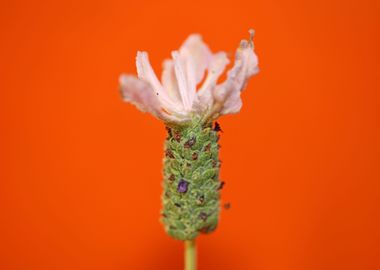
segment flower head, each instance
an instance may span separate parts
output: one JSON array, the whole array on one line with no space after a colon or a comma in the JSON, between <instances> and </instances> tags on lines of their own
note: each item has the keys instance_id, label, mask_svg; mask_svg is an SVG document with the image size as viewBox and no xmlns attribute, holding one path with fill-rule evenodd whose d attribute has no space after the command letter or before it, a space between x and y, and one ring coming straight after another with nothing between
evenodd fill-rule
<instances>
[{"instance_id":1,"label":"flower head","mask_svg":"<svg viewBox=\"0 0 380 270\"><path fill-rule=\"evenodd\" d=\"M142 111L149 112L165 122L182 123L190 121L195 115L207 120L213 120L222 115L236 113L240 111L242 104L240 96L241 92L245 87L250 77L258 72L258 60L255 53L252 39L254 32L250 29L250 39L241 41L240 45L236 51L234 65L227 73L227 79L218 85L217 80L223 73L229 62L226 52L212 53L208 47L202 40L201 35L193 34L188 37L179 50L172 52L172 59L164 60L161 82L157 77L149 61L147 52L137 52L136 62L138 77L124 74L120 76L121 90L124 100L133 104Z\"/></svg>"}]
</instances>

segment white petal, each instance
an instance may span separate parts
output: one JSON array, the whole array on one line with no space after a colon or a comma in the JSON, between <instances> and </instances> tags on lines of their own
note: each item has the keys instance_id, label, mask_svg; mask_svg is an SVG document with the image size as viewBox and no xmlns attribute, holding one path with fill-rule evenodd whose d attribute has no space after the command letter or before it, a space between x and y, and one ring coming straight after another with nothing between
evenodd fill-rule
<instances>
[{"instance_id":1,"label":"white petal","mask_svg":"<svg viewBox=\"0 0 380 270\"><path fill-rule=\"evenodd\" d=\"M124 74L120 76L119 80L121 91L124 101L134 104L137 108L144 112L148 112L160 119L169 122L177 121L178 122L181 120L176 117L168 114L163 111L160 103L156 95L152 89L150 84L147 82L130 75L124 75Z\"/></svg>"},{"instance_id":2,"label":"white petal","mask_svg":"<svg viewBox=\"0 0 380 270\"><path fill-rule=\"evenodd\" d=\"M197 84L203 79L205 71L212 56L211 52L207 45L203 42L202 37L198 34L191 34L186 40L180 48L179 52L183 57L192 59L193 72L195 76L195 84Z\"/></svg>"},{"instance_id":3,"label":"white petal","mask_svg":"<svg viewBox=\"0 0 380 270\"><path fill-rule=\"evenodd\" d=\"M147 52L142 52L138 51L137 53L136 60L136 64L138 75L139 78L144 80L150 83L153 89L158 93L163 92L163 88L156 75L149 61L148 55Z\"/></svg>"},{"instance_id":4,"label":"white petal","mask_svg":"<svg viewBox=\"0 0 380 270\"><path fill-rule=\"evenodd\" d=\"M192 83L192 81L191 74L189 74L187 68L186 63L183 58L177 51L172 51L172 55L174 62L174 67L175 73L177 80L179 91L184 108L188 111L191 111L192 105L192 99L191 95L196 92L195 91L195 87Z\"/></svg>"},{"instance_id":5,"label":"white petal","mask_svg":"<svg viewBox=\"0 0 380 270\"><path fill-rule=\"evenodd\" d=\"M206 78L203 84L197 93L202 107L205 109L209 108L213 105L213 101L212 90L216 85L217 81L220 76L224 71L227 64L229 64L229 60L225 52L220 52L213 55L208 68L208 73Z\"/></svg>"},{"instance_id":6,"label":"white petal","mask_svg":"<svg viewBox=\"0 0 380 270\"><path fill-rule=\"evenodd\" d=\"M195 60L190 57L185 60L185 62L186 73L188 92L189 90L188 94L191 106L191 109L194 103L194 101L197 97L196 92L196 67L194 61Z\"/></svg>"},{"instance_id":7,"label":"white petal","mask_svg":"<svg viewBox=\"0 0 380 270\"><path fill-rule=\"evenodd\" d=\"M148 54L145 52L137 52L136 63L138 75L139 78L149 83L157 96L165 110L166 110L174 114L183 114L183 108L181 104L172 100L162 86L155 73L149 61Z\"/></svg>"},{"instance_id":8,"label":"white petal","mask_svg":"<svg viewBox=\"0 0 380 270\"><path fill-rule=\"evenodd\" d=\"M174 64L172 60L170 59L166 59L163 63L163 69L161 79L162 84L164 88L167 92L169 96L173 101L177 102L181 102L178 86L178 85L174 70Z\"/></svg>"},{"instance_id":9,"label":"white petal","mask_svg":"<svg viewBox=\"0 0 380 270\"><path fill-rule=\"evenodd\" d=\"M244 60L244 66L246 74L246 78L248 79L259 72L258 63L258 58L254 51L252 41L248 42L244 40L243 40L240 45L241 49L242 56L241 56Z\"/></svg>"},{"instance_id":10,"label":"white petal","mask_svg":"<svg viewBox=\"0 0 380 270\"><path fill-rule=\"evenodd\" d=\"M149 112L157 116L161 111L161 105L157 97L154 92L151 88L150 84L131 75L122 74L119 79L119 83L121 88L121 92L124 100L133 104L139 109L144 112Z\"/></svg>"},{"instance_id":11,"label":"white petal","mask_svg":"<svg viewBox=\"0 0 380 270\"><path fill-rule=\"evenodd\" d=\"M240 93L245 87L247 82L250 77L258 72L258 60L256 55L253 50L253 45L247 41L243 40L240 46L237 50L235 57L235 62L233 68L228 72L226 81L214 89L213 95L217 103L221 104L220 114L226 114L235 113L239 112L242 106L242 102L240 97Z\"/></svg>"},{"instance_id":12,"label":"white petal","mask_svg":"<svg viewBox=\"0 0 380 270\"><path fill-rule=\"evenodd\" d=\"M220 112L221 115L237 113L241 110L242 106L242 101L240 95L241 97L241 91L233 91L229 97L225 102Z\"/></svg>"}]
</instances>

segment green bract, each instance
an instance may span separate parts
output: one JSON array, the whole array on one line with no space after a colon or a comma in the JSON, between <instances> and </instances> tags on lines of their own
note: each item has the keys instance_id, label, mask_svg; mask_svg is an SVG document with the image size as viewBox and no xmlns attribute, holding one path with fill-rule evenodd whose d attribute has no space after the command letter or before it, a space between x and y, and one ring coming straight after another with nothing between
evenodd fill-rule
<instances>
[{"instance_id":1,"label":"green bract","mask_svg":"<svg viewBox=\"0 0 380 270\"><path fill-rule=\"evenodd\" d=\"M220 193L221 183L219 180L219 172L220 162L218 158L219 148L217 131L214 130L211 123L204 123L197 118L188 124L183 126L168 127L168 137L165 142L164 175L162 201L163 205L162 216L162 221L168 234L174 238L180 240L190 240L196 238L199 233L208 233L213 231L217 226L220 208Z\"/></svg>"}]
</instances>

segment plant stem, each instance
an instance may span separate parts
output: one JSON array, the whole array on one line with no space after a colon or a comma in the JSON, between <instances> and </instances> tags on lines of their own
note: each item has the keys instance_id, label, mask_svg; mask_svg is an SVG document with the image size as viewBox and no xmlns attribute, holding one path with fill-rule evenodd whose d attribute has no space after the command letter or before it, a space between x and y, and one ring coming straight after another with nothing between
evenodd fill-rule
<instances>
[{"instance_id":1,"label":"plant stem","mask_svg":"<svg viewBox=\"0 0 380 270\"><path fill-rule=\"evenodd\" d=\"M196 270L196 245L195 240L186 240L185 243L185 270Z\"/></svg>"}]
</instances>

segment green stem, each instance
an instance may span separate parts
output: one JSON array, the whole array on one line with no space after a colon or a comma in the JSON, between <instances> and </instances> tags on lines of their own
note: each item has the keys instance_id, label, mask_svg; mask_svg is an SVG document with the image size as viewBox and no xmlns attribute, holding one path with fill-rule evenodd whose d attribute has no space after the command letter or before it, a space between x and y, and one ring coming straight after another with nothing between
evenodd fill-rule
<instances>
[{"instance_id":1,"label":"green stem","mask_svg":"<svg viewBox=\"0 0 380 270\"><path fill-rule=\"evenodd\" d=\"M185 243L185 270L196 270L196 245L195 240L186 240Z\"/></svg>"}]
</instances>

